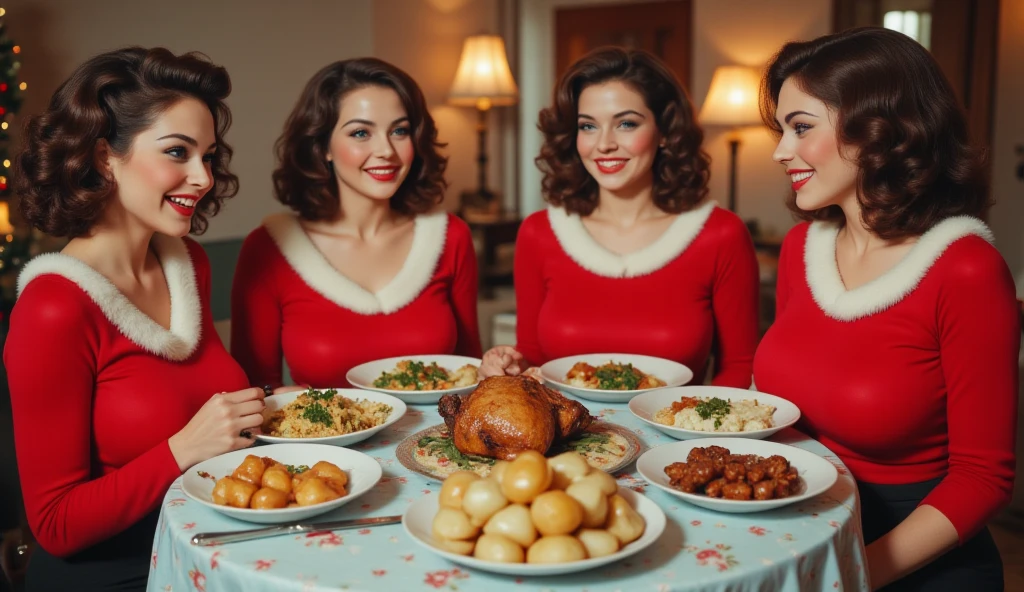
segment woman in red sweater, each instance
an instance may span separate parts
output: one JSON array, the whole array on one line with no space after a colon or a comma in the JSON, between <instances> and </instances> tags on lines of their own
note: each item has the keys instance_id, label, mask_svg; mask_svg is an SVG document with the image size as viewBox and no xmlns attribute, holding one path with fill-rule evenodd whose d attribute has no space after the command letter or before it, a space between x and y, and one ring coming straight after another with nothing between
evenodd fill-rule
<instances>
[{"instance_id":1,"label":"woman in red sweater","mask_svg":"<svg viewBox=\"0 0 1024 592\"><path fill-rule=\"evenodd\" d=\"M244 368L252 385L282 385L282 358L287 361L294 383L318 387L346 386L346 372L356 365L381 358L418 354L459 354L479 357L481 349L477 325L477 268L469 226L452 215L430 212L443 199L445 159L438 152L437 131L419 87L405 72L381 60L366 58L336 62L320 70L307 84L277 143L279 165L273 176L277 199L296 213L273 215L246 238L237 266L232 295L232 353Z\"/></svg>"},{"instance_id":2,"label":"woman in red sweater","mask_svg":"<svg viewBox=\"0 0 1024 592\"><path fill-rule=\"evenodd\" d=\"M980 155L968 145L967 123L950 86L928 51L907 36L883 29L865 28L784 46L771 64L764 80L765 121L782 136L774 156L792 178L795 195L789 207L805 220L790 232L783 245L778 277L776 321L758 348L754 369L757 389L790 399L802 409L802 428L837 453L858 480L871 585L888 590L1003 590L1001 561L985 525L1010 499L1013 480L1020 330L1012 278L981 218L989 206Z\"/></svg>"},{"instance_id":3,"label":"woman in red sweater","mask_svg":"<svg viewBox=\"0 0 1024 592\"><path fill-rule=\"evenodd\" d=\"M17 158L13 177L25 220L48 234L71 238L62 252L40 256L28 263L18 279L19 298L13 311L4 354L12 401L17 457L28 520L39 545L29 560L27 590L144 590L160 503L168 487L184 470L202 460L252 444L252 431L262 424L263 391L248 388L243 372L216 338L209 306L210 270L203 249L184 236L203 231L223 200L237 192L237 178L228 171L231 149L223 140L231 117L224 101L231 89L227 71L192 53L176 56L164 49L127 48L97 56L79 67L54 95L47 110L27 123L24 150Z\"/></svg>"},{"instance_id":4,"label":"woman in red sweater","mask_svg":"<svg viewBox=\"0 0 1024 592\"><path fill-rule=\"evenodd\" d=\"M540 127L546 139L537 162L544 172L543 192L551 207L526 218L518 235L515 256L517 346L500 346L486 353L482 374L516 373L559 357L604 352L646 354L680 362L694 370L696 383L703 382L709 356L713 354L712 384L744 388L750 387L752 360L758 336L758 269L750 235L739 218L706 199L710 160L701 148L703 136L686 93L674 75L655 57L640 50L598 49L574 64L557 83L553 105L540 113Z\"/></svg>"}]
</instances>

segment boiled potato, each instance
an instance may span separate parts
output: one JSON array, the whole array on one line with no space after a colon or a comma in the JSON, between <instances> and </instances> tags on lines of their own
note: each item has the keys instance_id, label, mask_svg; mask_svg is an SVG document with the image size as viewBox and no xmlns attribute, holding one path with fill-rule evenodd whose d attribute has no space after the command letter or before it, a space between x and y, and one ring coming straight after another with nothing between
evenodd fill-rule
<instances>
[{"instance_id":1,"label":"boiled potato","mask_svg":"<svg viewBox=\"0 0 1024 592\"><path fill-rule=\"evenodd\" d=\"M566 490L566 494L576 500L583 509L583 517L582 526L586 528L598 528L603 527L606 521L608 512L608 497L600 488L595 480L582 481L570 485Z\"/></svg>"},{"instance_id":2,"label":"boiled potato","mask_svg":"<svg viewBox=\"0 0 1024 592\"><path fill-rule=\"evenodd\" d=\"M590 472L591 468L583 456L575 452L569 451L548 459L548 463L551 468L553 473L552 488L564 490L575 480L584 476Z\"/></svg>"},{"instance_id":3,"label":"boiled potato","mask_svg":"<svg viewBox=\"0 0 1024 592\"><path fill-rule=\"evenodd\" d=\"M471 517L472 523L477 526L482 526L498 511L510 503L503 494L501 486L496 481L488 479L480 479L470 482L463 496L462 510Z\"/></svg>"},{"instance_id":4,"label":"boiled potato","mask_svg":"<svg viewBox=\"0 0 1024 592\"><path fill-rule=\"evenodd\" d=\"M298 486L294 490L295 501L300 506L309 506L334 500L340 498L340 494L325 481L315 476L303 479Z\"/></svg>"},{"instance_id":5,"label":"boiled potato","mask_svg":"<svg viewBox=\"0 0 1024 592\"><path fill-rule=\"evenodd\" d=\"M272 488L283 492L287 494L292 492L293 486L292 475L284 465L275 465L266 469L262 477L261 484L263 488Z\"/></svg>"},{"instance_id":6,"label":"boiled potato","mask_svg":"<svg viewBox=\"0 0 1024 592\"><path fill-rule=\"evenodd\" d=\"M483 560L504 563L523 563L525 554L523 548L518 544L505 536L498 534L483 534L477 540L474 553L474 557Z\"/></svg>"},{"instance_id":7,"label":"boiled potato","mask_svg":"<svg viewBox=\"0 0 1024 592\"><path fill-rule=\"evenodd\" d=\"M311 467L308 472L324 481L341 496L347 495L346 487L348 482L348 477L346 473L334 464L326 461L320 461Z\"/></svg>"},{"instance_id":8,"label":"boiled potato","mask_svg":"<svg viewBox=\"0 0 1024 592\"><path fill-rule=\"evenodd\" d=\"M531 512L527 506L520 504L512 504L495 513L487 522L482 529L485 534L497 534L505 536L524 548L529 546L538 538L537 530L531 518Z\"/></svg>"},{"instance_id":9,"label":"boiled potato","mask_svg":"<svg viewBox=\"0 0 1024 592\"><path fill-rule=\"evenodd\" d=\"M630 505L622 496L616 494L609 499L609 515L605 527L607 531L618 539L623 546L637 539L643 534L645 527L645 520Z\"/></svg>"},{"instance_id":10,"label":"boiled potato","mask_svg":"<svg viewBox=\"0 0 1024 592\"><path fill-rule=\"evenodd\" d=\"M470 539L476 537L480 528L470 523L470 517L463 511L442 506L436 514L432 523L432 534L437 539L457 541Z\"/></svg>"},{"instance_id":11,"label":"boiled potato","mask_svg":"<svg viewBox=\"0 0 1024 592\"><path fill-rule=\"evenodd\" d=\"M546 536L537 540L527 551L527 563L563 563L582 560L587 558L585 547L577 538L567 535Z\"/></svg>"},{"instance_id":12,"label":"boiled potato","mask_svg":"<svg viewBox=\"0 0 1024 592\"><path fill-rule=\"evenodd\" d=\"M499 460L495 462L487 476L487 478L492 479L501 484L503 480L504 474L511 462L503 460Z\"/></svg>"},{"instance_id":13,"label":"boiled potato","mask_svg":"<svg viewBox=\"0 0 1024 592\"><path fill-rule=\"evenodd\" d=\"M530 503L540 494L548 489L552 480L552 470L544 456L537 452L531 450L522 452L505 470L501 483L501 489L505 497L513 503Z\"/></svg>"},{"instance_id":14,"label":"boiled potato","mask_svg":"<svg viewBox=\"0 0 1024 592\"><path fill-rule=\"evenodd\" d=\"M530 512L533 523L539 532L544 536L564 535L573 532L581 525L584 515L583 509L579 502L565 492L558 490L552 490L541 494L533 501Z\"/></svg>"},{"instance_id":15,"label":"boiled potato","mask_svg":"<svg viewBox=\"0 0 1024 592\"><path fill-rule=\"evenodd\" d=\"M576 535L586 550L588 557L593 558L610 555L615 553L619 550L620 546L619 540L613 535L606 530L596 529L589 529L583 528Z\"/></svg>"},{"instance_id":16,"label":"boiled potato","mask_svg":"<svg viewBox=\"0 0 1024 592\"><path fill-rule=\"evenodd\" d=\"M279 490L268 487L263 487L255 492L252 496L250 503L251 509L275 509L288 507L288 494Z\"/></svg>"},{"instance_id":17,"label":"boiled potato","mask_svg":"<svg viewBox=\"0 0 1024 592\"><path fill-rule=\"evenodd\" d=\"M212 500L214 504L229 506L237 508L248 508L253 494L257 491L257 487L251 483L229 477L224 477L217 481L212 493Z\"/></svg>"},{"instance_id":18,"label":"boiled potato","mask_svg":"<svg viewBox=\"0 0 1024 592\"><path fill-rule=\"evenodd\" d=\"M452 474L445 479L442 485L439 496L439 504L444 507L448 507L456 509L462 509L462 504L465 492L471 482L481 479L477 474L469 471L459 471Z\"/></svg>"},{"instance_id":19,"label":"boiled potato","mask_svg":"<svg viewBox=\"0 0 1024 592\"><path fill-rule=\"evenodd\" d=\"M613 476L601 470L595 469L586 475L576 480L573 484L580 483L593 483L607 496L618 493L618 484Z\"/></svg>"},{"instance_id":20,"label":"boiled potato","mask_svg":"<svg viewBox=\"0 0 1024 592\"><path fill-rule=\"evenodd\" d=\"M247 482L257 487L261 485L263 473L269 465L273 463L272 459L266 458L262 458L251 454L246 456L242 463L237 467L231 476L234 479Z\"/></svg>"},{"instance_id":21,"label":"boiled potato","mask_svg":"<svg viewBox=\"0 0 1024 592\"><path fill-rule=\"evenodd\" d=\"M461 555L469 555L473 553L476 544L476 540L457 541L435 538L435 542L438 547L449 552Z\"/></svg>"}]
</instances>

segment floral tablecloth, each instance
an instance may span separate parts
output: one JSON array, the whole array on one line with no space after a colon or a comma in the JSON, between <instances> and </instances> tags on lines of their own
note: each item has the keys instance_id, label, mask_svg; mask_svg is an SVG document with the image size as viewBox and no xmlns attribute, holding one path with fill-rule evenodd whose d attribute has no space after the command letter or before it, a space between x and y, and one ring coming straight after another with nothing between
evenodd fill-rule
<instances>
[{"instance_id":1,"label":"floral tablecloth","mask_svg":"<svg viewBox=\"0 0 1024 592\"><path fill-rule=\"evenodd\" d=\"M801 447L826 457L839 468L839 480L829 491L813 499L770 512L747 514L725 514L697 508L648 484L630 467L616 475L621 484L643 493L662 507L668 516L668 526L656 544L639 554L602 568L564 576L525 578L496 575L461 567L427 551L408 537L400 524L364 529L277 537L213 547L192 547L190 537L199 532L240 530L258 526L234 520L190 500L175 481L165 497L152 552L148 590L172 592L354 591L619 591L757 591L868 590L855 482L837 457L819 443L790 428L775 435L772 440ZM355 447L376 458L383 468L384 476L374 489L357 500L316 520L401 514L416 497L440 491L440 483L405 469L393 456L398 443L408 435L442 421L433 406L412 406L400 422ZM647 447L675 441L635 418L624 405L587 403L592 413L632 429Z\"/></svg>"}]
</instances>

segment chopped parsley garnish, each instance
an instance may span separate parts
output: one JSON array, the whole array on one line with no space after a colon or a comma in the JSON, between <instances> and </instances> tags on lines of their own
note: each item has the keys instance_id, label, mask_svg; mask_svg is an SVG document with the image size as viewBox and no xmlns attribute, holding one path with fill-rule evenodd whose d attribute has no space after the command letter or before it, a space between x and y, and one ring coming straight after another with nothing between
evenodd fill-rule
<instances>
[{"instance_id":1,"label":"chopped parsley garnish","mask_svg":"<svg viewBox=\"0 0 1024 592\"><path fill-rule=\"evenodd\" d=\"M309 470L311 468L306 465L286 465L286 469L293 474L299 474Z\"/></svg>"},{"instance_id":2,"label":"chopped parsley garnish","mask_svg":"<svg viewBox=\"0 0 1024 592\"><path fill-rule=\"evenodd\" d=\"M328 426L334 426L334 420L330 413L324 406L317 402L315 402L303 409L301 417L315 423L321 423Z\"/></svg>"},{"instance_id":3,"label":"chopped parsley garnish","mask_svg":"<svg viewBox=\"0 0 1024 592\"><path fill-rule=\"evenodd\" d=\"M426 366L423 362L409 361L405 366L404 370L392 373L384 372L374 381L373 385L378 388L386 388L395 383L402 387L412 387L416 390L434 390L438 388L438 384L450 380L447 371L434 363Z\"/></svg>"},{"instance_id":4,"label":"chopped parsley garnish","mask_svg":"<svg viewBox=\"0 0 1024 592\"><path fill-rule=\"evenodd\" d=\"M721 426L722 420L731 410L731 404L727 401L717 397L714 397L709 400L698 403L694 409L704 421L714 416L715 420L714 426L716 430Z\"/></svg>"},{"instance_id":5,"label":"chopped parsley garnish","mask_svg":"<svg viewBox=\"0 0 1024 592\"><path fill-rule=\"evenodd\" d=\"M337 394L337 389L329 389L322 391L310 387L304 394L316 401L331 402Z\"/></svg>"},{"instance_id":6,"label":"chopped parsley garnish","mask_svg":"<svg viewBox=\"0 0 1024 592\"><path fill-rule=\"evenodd\" d=\"M598 388L605 390L636 390L640 383L642 378L639 372L634 369L631 363L629 364L607 364L596 369L595 376L599 382Z\"/></svg>"}]
</instances>

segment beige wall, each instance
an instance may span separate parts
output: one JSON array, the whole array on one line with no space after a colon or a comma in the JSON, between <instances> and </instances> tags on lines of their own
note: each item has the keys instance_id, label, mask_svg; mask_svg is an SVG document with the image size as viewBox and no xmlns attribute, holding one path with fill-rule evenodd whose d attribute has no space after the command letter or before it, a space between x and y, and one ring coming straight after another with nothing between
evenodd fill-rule
<instances>
[{"instance_id":1,"label":"beige wall","mask_svg":"<svg viewBox=\"0 0 1024 592\"><path fill-rule=\"evenodd\" d=\"M273 168L272 146L305 81L318 69L333 60L372 53L372 0L346 0L342 2L294 0L284 3L274 0L180 0L173 2L126 0L8 0L5 4L8 35L24 47L22 77L29 85L20 117L43 110L54 89L78 64L96 53L126 45L165 46L176 52L200 50L228 69L233 81L232 106L234 123L227 139L236 150L232 168L241 178L241 191L214 221L202 241L241 237L257 226L265 215L280 208L271 196L270 175Z\"/></svg>"},{"instance_id":2,"label":"beige wall","mask_svg":"<svg viewBox=\"0 0 1024 592\"><path fill-rule=\"evenodd\" d=\"M783 43L790 40L812 38L829 32L831 25L831 0L774 0L770 2L742 2L742 10L738 10L739 3L716 0L694 0L692 98L698 110L703 101L714 70L718 65L735 64L762 66ZM539 192L540 176L532 162L539 150L541 137L535 128L538 111L550 101L554 75L553 18L554 8L563 6L614 3L625 3L629 0L521 0L520 62L534 67L521 73L522 98L520 116L523 122L520 143L521 172L520 179L526 212L533 211L543 206ZM772 140L767 132L756 129L745 131L738 161L738 202L740 215L745 218L757 218L770 230L783 233L794 223L783 203L789 189L789 182L778 166L771 162ZM727 201L728 151L722 130L708 129L705 146L713 159L710 195L724 205Z\"/></svg>"},{"instance_id":3,"label":"beige wall","mask_svg":"<svg viewBox=\"0 0 1024 592\"><path fill-rule=\"evenodd\" d=\"M466 37L483 33L498 34L500 3L496 0L375 0L373 11L373 51L375 56L392 63L408 72L421 86L438 129L440 140L449 144L444 152L449 156L447 175L449 185L444 206L449 209L457 209L460 191L477 188L477 113L475 109L447 106L446 101L460 59L463 42ZM488 187L493 191L504 190L502 140L503 109L495 109L489 114Z\"/></svg>"}]
</instances>

